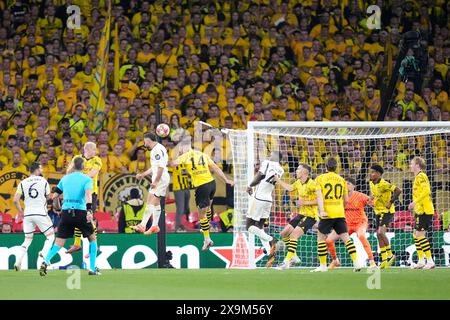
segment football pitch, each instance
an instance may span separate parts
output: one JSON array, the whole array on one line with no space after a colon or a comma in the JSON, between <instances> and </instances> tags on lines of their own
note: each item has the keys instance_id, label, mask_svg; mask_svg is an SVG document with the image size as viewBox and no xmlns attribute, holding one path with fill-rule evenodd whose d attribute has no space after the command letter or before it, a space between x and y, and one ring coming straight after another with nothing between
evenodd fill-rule
<instances>
[{"instance_id":1,"label":"football pitch","mask_svg":"<svg viewBox=\"0 0 450 320\"><path fill-rule=\"evenodd\" d=\"M242 270L230 269L166 269L120 270L103 270L101 276L88 276L86 270L81 270L78 278L76 273L69 273L65 270L49 271L47 277L40 277L37 270L29 270L20 272L10 271L0 271L0 300L13 299L128 299L136 300L143 299L186 300L256 300L271 299L276 300L325 299L450 299L450 268L430 270L417 270L394 268L379 272L380 278L376 279L377 274L369 273L364 269L357 274L350 269L331 270L326 273L310 273L310 269L293 269L281 271L274 269ZM81 287L78 289L68 289L72 287Z\"/></svg>"}]
</instances>

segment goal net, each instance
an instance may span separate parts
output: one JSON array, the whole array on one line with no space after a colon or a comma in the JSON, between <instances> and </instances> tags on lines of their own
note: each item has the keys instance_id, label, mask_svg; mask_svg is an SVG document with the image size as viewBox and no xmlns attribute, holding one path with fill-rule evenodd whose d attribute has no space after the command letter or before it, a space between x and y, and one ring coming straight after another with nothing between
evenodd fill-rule
<instances>
[{"instance_id":1,"label":"goal net","mask_svg":"<svg viewBox=\"0 0 450 320\"><path fill-rule=\"evenodd\" d=\"M427 162L426 172L430 180L435 211L433 226L428 232L434 258L438 266L449 266L450 244L450 236L448 232L450 216L450 123L439 122L265 122L249 122L247 130L228 130L232 150L235 186L234 191L234 230L233 261L231 267L238 268L264 267L267 259L259 239L246 231L246 218L249 202L249 198L246 189L263 161L269 158L272 151L279 151L281 155L280 163L286 172L282 178L285 182L292 184L296 180L295 171L300 163L307 163L312 169L312 179L325 171L325 159L332 155L338 159L338 174L353 178L356 182L356 190L369 195L369 169L374 164L380 164L385 170L383 178L402 189L402 193L395 205L396 213L387 233L393 251L397 258L393 266L408 266L417 259L412 233L415 221L413 213L408 211L408 206L412 200L412 188L414 176L409 169L409 161L415 156L422 156ZM266 232L280 240L277 246L278 252L274 266L282 261L287 251L281 239L280 232L299 212L295 193L287 192L277 184L273 193L273 202ZM299 267L318 267L316 225L298 241L297 254L300 259ZM380 262L379 248L377 243L375 225L375 214L371 207L366 206L365 211L369 222L366 236L371 246L375 261ZM343 266L353 266L342 242L336 241L337 254ZM367 263L367 255L357 235L352 235L360 262Z\"/></svg>"}]
</instances>

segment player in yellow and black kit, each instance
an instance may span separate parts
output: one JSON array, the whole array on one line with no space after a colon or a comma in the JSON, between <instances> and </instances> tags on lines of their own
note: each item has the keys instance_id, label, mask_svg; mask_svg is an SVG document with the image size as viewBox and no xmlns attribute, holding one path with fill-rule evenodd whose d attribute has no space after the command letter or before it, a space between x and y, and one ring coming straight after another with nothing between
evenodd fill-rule
<instances>
[{"instance_id":1,"label":"player in yellow and black kit","mask_svg":"<svg viewBox=\"0 0 450 320\"><path fill-rule=\"evenodd\" d=\"M183 163L182 163L177 166L169 169L172 174L172 190L174 193L176 208L176 217L175 228L177 232L183 230L182 219L183 214L189 215L190 211L189 208L190 196L190 192L191 186L190 177Z\"/></svg>"},{"instance_id":2,"label":"player in yellow and black kit","mask_svg":"<svg viewBox=\"0 0 450 320\"><path fill-rule=\"evenodd\" d=\"M336 173L338 163L335 158L331 157L327 159L326 165L327 173L321 175L316 178L316 182L319 187L317 194L319 213L319 217L318 234L317 238L318 242L318 254L320 262L320 266L310 272L323 272L327 271L327 250L326 239L328 234L333 230L336 232L340 239L344 242L348 252L353 262L354 267L354 271L360 271L362 267L358 265L355 245L349 235L345 218L345 205L348 201L348 193L346 180Z\"/></svg>"},{"instance_id":3,"label":"player in yellow and black kit","mask_svg":"<svg viewBox=\"0 0 450 320\"><path fill-rule=\"evenodd\" d=\"M419 260L417 264L412 267L418 269L432 269L436 267L431 254L430 244L425 234L432 224L432 221L434 213L434 206L432 200L430 183L428 177L424 172L426 168L426 163L424 159L420 157L416 157L411 160L410 169L414 174L415 178L413 186L413 201L409 206L409 210L414 210L416 220L415 225L414 238ZM426 257L426 265L425 263L424 254Z\"/></svg>"},{"instance_id":4,"label":"player in yellow and black kit","mask_svg":"<svg viewBox=\"0 0 450 320\"><path fill-rule=\"evenodd\" d=\"M287 244L288 248L288 252L282 264L278 265L280 269L287 269L293 264L299 262L296 252L297 252L298 239L302 237L305 233L315 225L318 220L317 191L319 187L315 181L310 178L310 174L311 168L306 164L301 163L297 168L296 173L297 180L291 185L284 182L275 175L275 179L283 188L290 192L296 191L298 198L297 204L299 208L298 214L289 224L294 227L293 231L289 226L285 227L292 230L289 235L289 240L284 240Z\"/></svg>"},{"instance_id":5,"label":"player in yellow and black kit","mask_svg":"<svg viewBox=\"0 0 450 320\"><path fill-rule=\"evenodd\" d=\"M228 179L223 172L213 161L208 155L200 151L191 148L190 138L180 142L180 146L183 153L175 160L169 163L171 167L177 166L182 163L191 177L192 186L195 188L195 200L196 204L199 209L199 214L201 229L204 236L204 244L202 250L206 250L214 244L209 235L211 214L208 218L207 213L211 211L211 205L215 192L216 186L214 178L210 170L214 172L227 184L233 185L233 181Z\"/></svg>"},{"instance_id":6,"label":"player in yellow and black kit","mask_svg":"<svg viewBox=\"0 0 450 320\"><path fill-rule=\"evenodd\" d=\"M380 269L389 268L395 259L395 256L392 252L389 240L386 235L387 228L392 221L394 217L395 210L394 203L398 198L401 193L401 189L391 184L382 178L382 175L384 171L382 167L376 164L371 167L370 174L370 184L371 202L368 204L373 206L376 215L377 231L377 236L378 242L381 252L382 261L379 267Z\"/></svg>"},{"instance_id":7,"label":"player in yellow and black kit","mask_svg":"<svg viewBox=\"0 0 450 320\"><path fill-rule=\"evenodd\" d=\"M96 212L98 189L98 175L102 167L102 161L97 155L97 148L95 143L91 142L86 142L84 146L82 155L76 155L72 160L67 170L67 173L71 173L73 169L74 160L79 157L85 158L84 168L83 173L87 175L92 178L93 185L92 194L92 212ZM81 231L77 228L75 228L74 237L74 242L73 246L66 251L66 253L72 253L81 249ZM97 233L97 229L93 221L94 232Z\"/></svg>"}]
</instances>

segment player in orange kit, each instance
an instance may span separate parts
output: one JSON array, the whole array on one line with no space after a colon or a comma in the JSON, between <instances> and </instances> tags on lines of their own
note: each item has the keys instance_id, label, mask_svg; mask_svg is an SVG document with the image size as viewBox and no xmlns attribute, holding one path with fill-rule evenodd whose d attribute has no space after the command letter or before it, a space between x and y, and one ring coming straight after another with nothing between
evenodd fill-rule
<instances>
[{"instance_id":1,"label":"player in orange kit","mask_svg":"<svg viewBox=\"0 0 450 320\"><path fill-rule=\"evenodd\" d=\"M348 177L346 179L349 199L345 207L345 216L348 227L348 234L350 235L356 231L358 237L362 244L369 258L370 268L376 267L373 257L372 250L370 244L365 236L368 225L368 220L363 208L369 203L370 199L367 195L357 191L355 191L355 180ZM334 242L340 238L334 231L327 237L326 241L328 250L333 260L328 268L333 269L340 266L340 262L337 257Z\"/></svg>"}]
</instances>

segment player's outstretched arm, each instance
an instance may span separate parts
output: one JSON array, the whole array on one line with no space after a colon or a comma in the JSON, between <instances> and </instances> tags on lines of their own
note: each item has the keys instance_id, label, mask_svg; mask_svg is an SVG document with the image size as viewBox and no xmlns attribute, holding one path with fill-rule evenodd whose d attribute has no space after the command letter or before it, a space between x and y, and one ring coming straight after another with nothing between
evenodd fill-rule
<instances>
[{"instance_id":1,"label":"player's outstretched arm","mask_svg":"<svg viewBox=\"0 0 450 320\"><path fill-rule=\"evenodd\" d=\"M287 183L282 180L276 175L275 174L274 178L276 182L280 184L283 188L289 192L295 191L294 190L293 186Z\"/></svg>"},{"instance_id":2,"label":"player's outstretched arm","mask_svg":"<svg viewBox=\"0 0 450 320\"><path fill-rule=\"evenodd\" d=\"M252 195L253 191L253 187L254 187L260 183L264 178L265 176L259 172L257 172L249 186L247 188L247 193L250 195Z\"/></svg>"},{"instance_id":3,"label":"player's outstretched arm","mask_svg":"<svg viewBox=\"0 0 450 320\"><path fill-rule=\"evenodd\" d=\"M149 169L144 172L136 174L136 178L139 179L141 179L145 177L146 176L150 175L152 171L151 166Z\"/></svg>"},{"instance_id":4,"label":"player's outstretched arm","mask_svg":"<svg viewBox=\"0 0 450 320\"><path fill-rule=\"evenodd\" d=\"M214 162L210 162L209 164L209 168L219 176L225 183L230 185L232 186L234 185L234 181L227 178L227 177L223 172Z\"/></svg>"}]
</instances>

